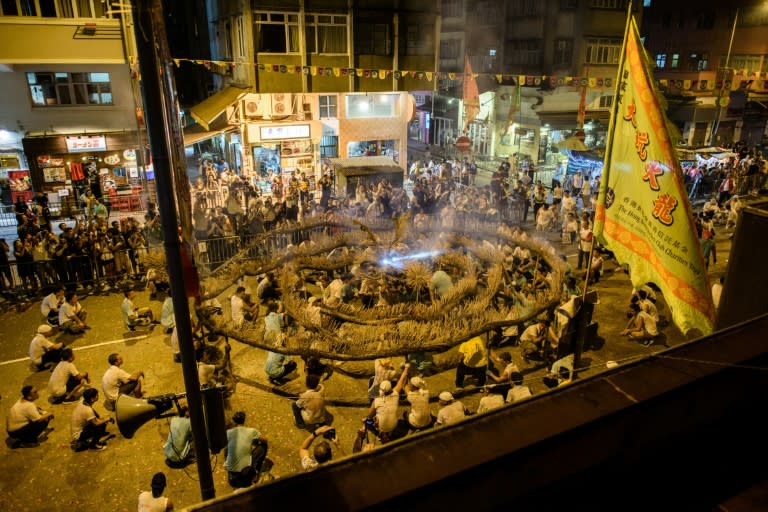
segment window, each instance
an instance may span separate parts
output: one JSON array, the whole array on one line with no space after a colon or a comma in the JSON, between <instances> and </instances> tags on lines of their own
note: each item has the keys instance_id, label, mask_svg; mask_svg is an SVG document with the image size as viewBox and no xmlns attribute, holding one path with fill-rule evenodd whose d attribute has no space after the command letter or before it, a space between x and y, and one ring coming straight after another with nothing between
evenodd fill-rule
<instances>
[{"instance_id":1,"label":"window","mask_svg":"<svg viewBox=\"0 0 768 512\"><path fill-rule=\"evenodd\" d=\"M254 48L257 53L297 53L299 50L298 37L298 15L289 13L263 12L254 12Z\"/></svg>"},{"instance_id":2,"label":"window","mask_svg":"<svg viewBox=\"0 0 768 512\"><path fill-rule=\"evenodd\" d=\"M378 55L390 55L392 51L390 40L390 25L383 23L373 23L363 22L357 24L354 32L355 42L355 54Z\"/></svg>"},{"instance_id":3,"label":"window","mask_svg":"<svg viewBox=\"0 0 768 512\"><path fill-rule=\"evenodd\" d=\"M578 0L560 0L560 9L563 10L568 10L577 9L578 7Z\"/></svg>"},{"instance_id":4,"label":"window","mask_svg":"<svg viewBox=\"0 0 768 512\"><path fill-rule=\"evenodd\" d=\"M602 108L611 108L613 104L613 100L614 96L612 95L602 95L599 99L599 107Z\"/></svg>"},{"instance_id":5,"label":"window","mask_svg":"<svg viewBox=\"0 0 768 512\"><path fill-rule=\"evenodd\" d=\"M730 60L729 67L738 70L746 70L747 73L751 73L757 71L761 71L761 63L763 60L763 56L759 55L732 55ZM724 67L725 65L726 59L724 55L721 59Z\"/></svg>"},{"instance_id":6,"label":"window","mask_svg":"<svg viewBox=\"0 0 768 512\"><path fill-rule=\"evenodd\" d=\"M524 17L539 16L541 13L543 3L538 0L512 0L510 7L508 10L508 15L514 17Z\"/></svg>"},{"instance_id":7,"label":"window","mask_svg":"<svg viewBox=\"0 0 768 512\"><path fill-rule=\"evenodd\" d=\"M714 28L715 20L715 11L706 11L698 14L697 21L697 29L710 29Z\"/></svg>"},{"instance_id":8,"label":"window","mask_svg":"<svg viewBox=\"0 0 768 512\"><path fill-rule=\"evenodd\" d=\"M337 118L337 95L319 95L319 115L321 119L330 118Z\"/></svg>"},{"instance_id":9,"label":"window","mask_svg":"<svg viewBox=\"0 0 768 512\"><path fill-rule=\"evenodd\" d=\"M321 139L320 146L320 154L321 158L334 158L338 157L338 136L334 135L323 135Z\"/></svg>"},{"instance_id":10,"label":"window","mask_svg":"<svg viewBox=\"0 0 768 512\"><path fill-rule=\"evenodd\" d=\"M554 47L553 65L570 66L572 62L573 48L573 39L556 39Z\"/></svg>"},{"instance_id":11,"label":"window","mask_svg":"<svg viewBox=\"0 0 768 512\"><path fill-rule=\"evenodd\" d=\"M38 73L27 73L27 80L29 85L33 106L86 105L113 105L109 73L89 73L85 72L73 73L61 73L42 72Z\"/></svg>"},{"instance_id":12,"label":"window","mask_svg":"<svg viewBox=\"0 0 768 512\"><path fill-rule=\"evenodd\" d=\"M441 41L440 52L440 57L443 59L458 59L462 55L461 48L461 39L449 39Z\"/></svg>"},{"instance_id":13,"label":"window","mask_svg":"<svg viewBox=\"0 0 768 512\"><path fill-rule=\"evenodd\" d=\"M346 96L346 118L352 118L394 117L398 114L398 103L399 95L393 94L367 94L363 95L350 95Z\"/></svg>"},{"instance_id":14,"label":"window","mask_svg":"<svg viewBox=\"0 0 768 512\"><path fill-rule=\"evenodd\" d=\"M587 40L586 57L586 63L599 64L618 64L620 56L622 44L622 39L596 39L592 38Z\"/></svg>"},{"instance_id":15,"label":"window","mask_svg":"<svg viewBox=\"0 0 768 512\"><path fill-rule=\"evenodd\" d=\"M702 71L707 70L708 66L708 55L706 54L691 53L689 56L688 70L695 71Z\"/></svg>"},{"instance_id":16,"label":"window","mask_svg":"<svg viewBox=\"0 0 768 512\"><path fill-rule=\"evenodd\" d=\"M674 53L676 54L672 54L670 65L671 70L672 69L678 69L679 67L679 54Z\"/></svg>"},{"instance_id":17,"label":"window","mask_svg":"<svg viewBox=\"0 0 768 512\"><path fill-rule=\"evenodd\" d=\"M405 24L405 30L400 33L405 35L405 41L400 44L399 50L400 54L411 55L431 55L434 51L434 26L429 24Z\"/></svg>"},{"instance_id":18,"label":"window","mask_svg":"<svg viewBox=\"0 0 768 512\"><path fill-rule=\"evenodd\" d=\"M627 0L591 0L590 7L598 9L626 9L627 5Z\"/></svg>"},{"instance_id":19,"label":"window","mask_svg":"<svg viewBox=\"0 0 768 512\"><path fill-rule=\"evenodd\" d=\"M449 17L462 17L462 0L442 0L442 15L444 18Z\"/></svg>"},{"instance_id":20,"label":"window","mask_svg":"<svg viewBox=\"0 0 768 512\"><path fill-rule=\"evenodd\" d=\"M518 40L511 40L509 46L510 50L507 54L509 59L509 64L521 66L536 66L540 64L541 54L541 47L540 40L536 39L522 39Z\"/></svg>"},{"instance_id":21,"label":"window","mask_svg":"<svg viewBox=\"0 0 768 512\"><path fill-rule=\"evenodd\" d=\"M643 7L646 8L650 8L652 3L652 0L643 0Z\"/></svg>"},{"instance_id":22,"label":"window","mask_svg":"<svg viewBox=\"0 0 768 512\"><path fill-rule=\"evenodd\" d=\"M666 53L658 53L660 54L656 54L656 67L659 69L664 69L666 65L667 56Z\"/></svg>"},{"instance_id":23,"label":"window","mask_svg":"<svg viewBox=\"0 0 768 512\"><path fill-rule=\"evenodd\" d=\"M332 15L306 14L305 21L306 49L307 53L336 54L345 54L347 51L347 15Z\"/></svg>"}]
</instances>

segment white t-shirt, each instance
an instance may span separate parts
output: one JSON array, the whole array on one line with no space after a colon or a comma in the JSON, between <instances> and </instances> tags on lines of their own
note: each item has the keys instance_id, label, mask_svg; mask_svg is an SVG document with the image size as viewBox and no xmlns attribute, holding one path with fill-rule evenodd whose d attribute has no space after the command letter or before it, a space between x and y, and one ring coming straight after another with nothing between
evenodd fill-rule
<instances>
[{"instance_id":1,"label":"white t-shirt","mask_svg":"<svg viewBox=\"0 0 768 512\"><path fill-rule=\"evenodd\" d=\"M71 439L74 441L78 439L86 425L93 419L96 418L96 414L91 406L86 404L81 400L75 408L72 414L71 421Z\"/></svg>"},{"instance_id":2,"label":"white t-shirt","mask_svg":"<svg viewBox=\"0 0 768 512\"><path fill-rule=\"evenodd\" d=\"M44 353L54 345L47 337L41 334L36 334L30 343L29 352L29 356L32 363L37 365L41 364Z\"/></svg>"},{"instance_id":3,"label":"white t-shirt","mask_svg":"<svg viewBox=\"0 0 768 512\"><path fill-rule=\"evenodd\" d=\"M121 305L121 310L124 322L126 326L132 326L136 322L136 318L131 319L130 317L135 315L137 313L135 311L136 309L132 301L126 297L125 297Z\"/></svg>"},{"instance_id":4,"label":"white t-shirt","mask_svg":"<svg viewBox=\"0 0 768 512\"><path fill-rule=\"evenodd\" d=\"M718 309L723 289L723 285L718 282L712 285L711 291L713 302L716 308Z\"/></svg>"},{"instance_id":5,"label":"white t-shirt","mask_svg":"<svg viewBox=\"0 0 768 512\"><path fill-rule=\"evenodd\" d=\"M41 416L41 410L32 402L21 398L11 407L6 420L7 431L12 432L16 431L24 427L28 424L39 419Z\"/></svg>"},{"instance_id":6,"label":"white t-shirt","mask_svg":"<svg viewBox=\"0 0 768 512\"><path fill-rule=\"evenodd\" d=\"M231 312L231 317L233 322L238 326L239 326L243 323L245 319L243 311L244 305L243 299L236 295L233 295L230 300Z\"/></svg>"},{"instance_id":7,"label":"white t-shirt","mask_svg":"<svg viewBox=\"0 0 768 512\"><path fill-rule=\"evenodd\" d=\"M63 325L68 321L74 319L76 316L77 308L72 306L71 304L65 301L59 308L59 325Z\"/></svg>"},{"instance_id":8,"label":"white t-shirt","mask_svg":"<svg viewBox=\"0 0 768 512\"><path fill-rule=\"evenodd\" d=\"M642 310L638 315L643 319L643 324L645 329L649 335L654 336L658 335L657 322L655 318L650 314Z\"/></svg>"},{"instance_id":9,"label":"white t-shirt","mask_svg":"<svg viewBox=\"0 0 768 512\"><path fill-rule=\"evenodd\" d=\"M532 396L529 386L520 385L516 385L511 388L507 394L506 401L508 403L512 403L523 399Z\"/></svg>"},{"instance_id":10,"label":"white t-shirt","mask_svg":"<svg viewBox=\"0 0 768 512\"><path fill-rule=\"evenodd\" d=\"M201 386L214 383L213 382L216 368L215 365L204 363L199 361L197 364L199 382Z\"/></svg>"},{"instance_id":11,"label":"white t-shirt","mask_svg":"<svg viewBox=\"0 0 768 512\"><path fill-rule=\"evenodd\" d=\"M376 411L376 416L378 420L378 427L381 432L387 433L393 431L397 425L398 420L397 411L399 403L399 395L392 393L388 395L375 398L373 404Z\"/></svg>"},{"instance_id":12,"label":"white t-shirt","mask_svg":"<svg viewBox=\"0 0 768 512\"><path fill-rule=\"evenodd\" d=\"M102 386L105 396L110 400L116 400L118 396L120 386L128 381L131 375L127 372L116 366L112 365L105 373L102 380Z\"/></svg>"},{"instance_id":13,"label":"white t-shirt","mask_svg":"<svg viewBox=\"0 0 768 512\"><path fill-rule=\"evenodd\" d=\"M148 491L140 493L138 500L138 512L164 512L167 510L168 498L163 496L157 498L153 497L152 493Z\"/></svg>"},{"instance_id":14,"label":"white t-shirt","mask_svg":"<svg viewBox=\"0 0 768 512\"><path fill-rule=\"evenodd\" d=\"M428 426L431 421L431 413L429 403L429 397L430 395L428 390L420 389L417 390L409 391L407 395L407 399L411 406L408 417L409 424L416 428L422 428Z\"/></svg>"},{"instance_id":15,"label":"white t-shirt","mask_svg":"<svg viewBox=\"0 0 768 512\"><path fill-rule=\"evenodd\" d=\"M465 417L465 409L463 404L459 401L455 401L443 407L439 410L436 422L439 425L449 425L457 422Z\"/></svg>"},{"instance_id":16,"label":"white t-shirt","mask_svg":"<svg viewBox=\"0 0 768 512\"><path fill-rule=\"evenodd\" d=\"M59 301L55 293L51 293L44 298L41 304L41 312L43 317L47 317L51 310L58 310L60 306L59 305Z\"/></svg>"},{"instance_id":17,"label":"white t-shirt","mask_svg":"<svg viewBox=\"0 0 768 512\"><path fill-rule=\"evenodd\" d=\"M493 393L488 395L481 398L479 404L478 408L477 413L481 413L489 411L494 409L499 408L505 405L503 396L497 393Z\"/></svg>"},{"instance_id":18,"label":"white t-shirt","mask_svg":"<svg viewBox=\"0 0 768 512\"><path fill-rule=\"evenodd\" d=\"M49 394L55 397L59 397L66 394L66 385L70 376L77 376L79 373L77 369L73 363L66 361L60 361L52 372L48 385L48 390Z\"/></svg>"}]
</instances>

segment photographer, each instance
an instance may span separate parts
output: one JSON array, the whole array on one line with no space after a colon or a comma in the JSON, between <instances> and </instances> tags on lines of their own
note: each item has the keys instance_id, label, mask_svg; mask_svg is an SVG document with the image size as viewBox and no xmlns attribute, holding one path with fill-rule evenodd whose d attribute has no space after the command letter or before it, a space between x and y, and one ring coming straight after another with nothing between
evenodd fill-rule
<instances>
[{"instance_id":1,"label":"photographer","mask_svg":"<svg viewBox=\"0 0 768 512\"><path fill-rule=\"evenodd\" d=\"M318 466L331 460L333 455L330 442L343 453L335 429L326 425L318 428L306 438L299 449L299 456L301 461L301 465L304 470L309 470ZM310 455L309 448L318 436L323 436L324 440L316 445L313 450L313 454Z\"/></svg>"}]
</instances>

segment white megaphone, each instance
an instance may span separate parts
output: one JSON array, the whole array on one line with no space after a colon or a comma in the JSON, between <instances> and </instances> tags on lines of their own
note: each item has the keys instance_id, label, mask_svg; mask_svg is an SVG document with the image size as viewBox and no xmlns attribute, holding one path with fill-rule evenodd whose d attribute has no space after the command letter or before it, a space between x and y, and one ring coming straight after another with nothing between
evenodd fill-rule
<instances>
[{"instance_id":1,"label":"white megaphone","mask_svg":"<svg viewBox=\"0 0 768 512\"><path fill-rule=\"evenodd\" d=\"M115 409L116 423L121 434L126 438L132 438L135 432L145 423L160 416L166 411L171 408L174 403L178 399L180 395L173 394L147 398L148 399L139 399L129 395L120 394L115 403Z\"/></svg>"}]
</instances>

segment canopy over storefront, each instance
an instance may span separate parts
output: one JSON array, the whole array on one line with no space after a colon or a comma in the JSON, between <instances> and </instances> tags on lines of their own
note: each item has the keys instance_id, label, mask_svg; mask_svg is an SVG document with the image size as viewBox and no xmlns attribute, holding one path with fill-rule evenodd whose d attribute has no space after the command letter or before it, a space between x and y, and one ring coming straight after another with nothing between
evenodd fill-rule
<instances>
[{"instance_id":1,"label":"canopy over storefront","mask_svg":"<svg viewBox=\"0 0 768 512\"><path fill-rule=\"evenodd\" d=\"M242 88L229 86L217 92L205 100L190 109L190 113L193 119L198 123L206 130L210 130L210 124L230 106L247 94L248 90Z\"/></svg>"},{"instance_id":2,"label":"canopy over storefront","mask_svg":"<svg viewBox=\"0 0 768 512\"><path fill-rule=\"evenodd\" d=\"M402 187L404 179L404 169L399 166L391 158L382 156L372 157L338 158L329 160L335 172L337 185L337 192L348 195L354 193L359 182L367 187L376 185L380 180L385 179L394 187Z\"/></svg>"}]
</instances>

